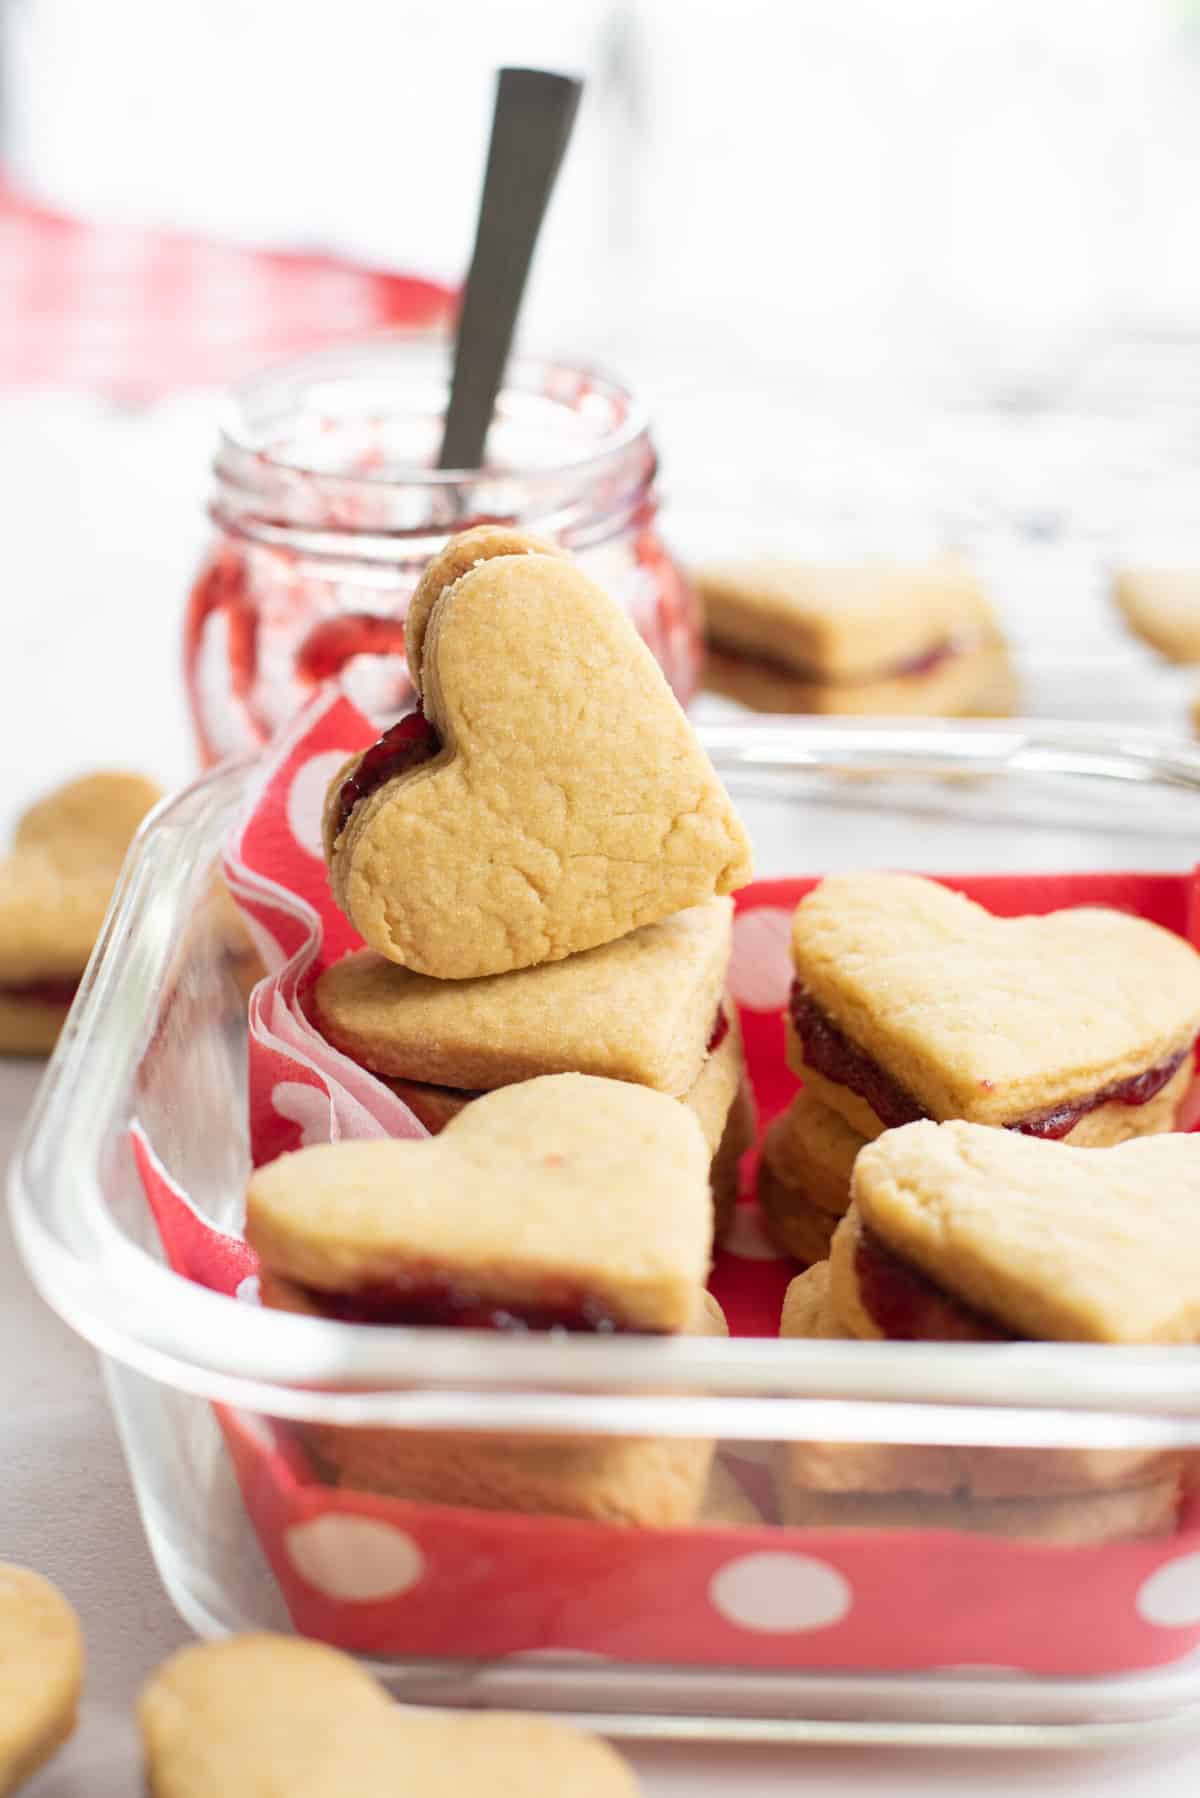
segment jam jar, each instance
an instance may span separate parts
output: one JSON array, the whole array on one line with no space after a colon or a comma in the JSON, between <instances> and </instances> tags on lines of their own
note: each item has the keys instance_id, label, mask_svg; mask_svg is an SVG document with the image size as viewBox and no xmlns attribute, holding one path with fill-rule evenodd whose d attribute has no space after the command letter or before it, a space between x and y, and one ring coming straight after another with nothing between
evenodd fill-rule
<instances>
[{"instance_id":1,"label":"jam jar","mask_svg":"<svg viewBox=\"0 0 1200 1798\"><path fill-rule=\"evenodd\" d=\"M262 746L324 682L336 681L381 729L409 708L412 696L403 653L405 611L422 568L452 534L476 522L512 523L561 542L629 614L683 704L691 698L700 666L697 608L684 576L662 544L657 528L656 457L644 409L622 382L580 365L517 359L510 364L490 434L486 467L461 472L435 469L451 366L446 346L387 338L309 357L257 375L233 391L219 439L211 512L216 531L192 590L186 615L184 655L188 698L201 757L206 764Z\"/></svg>"}]
</instances>

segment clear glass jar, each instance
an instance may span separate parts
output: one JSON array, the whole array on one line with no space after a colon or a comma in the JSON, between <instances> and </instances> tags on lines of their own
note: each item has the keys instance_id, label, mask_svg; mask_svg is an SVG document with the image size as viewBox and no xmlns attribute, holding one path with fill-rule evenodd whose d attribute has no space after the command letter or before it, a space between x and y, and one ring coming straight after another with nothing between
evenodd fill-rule
<instances>
[{"instance_id":1,"label":"clear glass jar","mask_svg":"<svg viewBox=\"0 0 1200 1798\"><path fill-rule=\"evenodd\" d=\"M684 704L697 684L700 644L696 607L687 582L657 535L656 455L644 409L627 388L611 377L577 365L516 359L510 366L491 434L489 465L478 471L434 469L448 387L449 359L444 346L378 340L301 360L255 377L235 390L216 454L211 512L217 533L191 592L185 627L185 672L194 727L204 763L262 746L325 680L336 679L382 727L405 708L411 693L403 656L403 618L420 570L451 534L475 522L511 522L560 541L628 612Z\"/></svg>"}]
</instances>

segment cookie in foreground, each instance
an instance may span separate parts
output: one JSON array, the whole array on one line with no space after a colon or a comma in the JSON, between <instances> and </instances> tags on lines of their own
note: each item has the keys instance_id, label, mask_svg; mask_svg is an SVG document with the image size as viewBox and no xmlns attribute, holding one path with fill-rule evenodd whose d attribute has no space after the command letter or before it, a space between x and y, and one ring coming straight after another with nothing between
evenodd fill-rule
<instances>
[{"instance_id":1,"label":"cookie in foreground","mask_svg":"<svg viewBox=\"0 0 1200 1798\"><path fill-rule=\"evenodd\" d=\"M518 1715L405 1709L393 1701L381 1685L350 1657L316 1642L286 1636L248 1635L185 1647L163 1664L141 1690L137 1708L147 1782L152 1798L259 1798L271 1791L298 1798L454 1798L473 1791L502 1792L512 1798L636 1798L638 1786L625 1761L603 1741L549 1721Z\"/></svg>"},{"instance_id":2,"label":"cookie in foreground","mask_svg":"<svg viewBox=\"0 0 1200 1798\"><path fill-rule=\"evenodd\" d=\"M42 1576L22 1567L0 1562L0 1795L12 1792L50 1758L75 1729L83 1669L83 1641L77 1616L62 1594Z\"/></svg>"}]
</instances>

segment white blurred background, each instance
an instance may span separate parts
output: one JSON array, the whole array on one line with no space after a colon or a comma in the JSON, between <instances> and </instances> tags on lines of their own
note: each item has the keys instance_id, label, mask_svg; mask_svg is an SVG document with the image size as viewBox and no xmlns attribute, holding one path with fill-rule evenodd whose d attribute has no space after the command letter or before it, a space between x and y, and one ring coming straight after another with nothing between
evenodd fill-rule
<instances>
[{"instance_id":1,"label":"white blurred background","mask_svg":"<svg viewBox=\"0 0 1200 1798\"><path fill-rule=\"evenodd\" d=\"M1191 0L567 0L211 0L189 7L140 0L4 0L2 142L13 182L74 215L192 230L252 244L317 248L457 281L469 252L496 65L522 61L584 73L588 84L578 130L546 230L521 333L528 347L607 360L648 391L663 449L669 529L687 554L756 547L914 549L952 541L979 558L1017 636L1069 673L1080 657L1115 655L1120 639L1103 597L1110 565L1128 554L1200 561L1200 6ZM64 757L104 734L97 753L129 754L149 672L173 684L179 607L199 539L214 395L177 392L136 408L42 384L0 407L0 474L12 503L0 569L22 656L7 669L41 669ZM95 660L115 631L128 645L120 704L96 717ZM1146 657L1135 709L1183 721L1183 687L1162 684ZM154 726L172 771L189 753L173 685ZM1087 703L1100 712L1130 700L1124 675ZM26 751L7 731L0 763L15 779Z\"/></svg>"}]
</instances>

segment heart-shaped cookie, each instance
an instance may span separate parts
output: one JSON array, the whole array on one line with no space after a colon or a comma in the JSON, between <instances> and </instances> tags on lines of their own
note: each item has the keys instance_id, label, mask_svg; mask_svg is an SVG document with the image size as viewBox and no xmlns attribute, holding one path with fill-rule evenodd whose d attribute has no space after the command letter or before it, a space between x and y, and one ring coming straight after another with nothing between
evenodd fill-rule
<instances>
[{"instance_id":1,"label":"heart-shaped cookie","mask_svg":"<svg viewBox=\"0 0 1200 1798\"><path fill-rule=\"evenodd\" d=\"M323 1478L348 1490L384 1493L419 1504L538 1515L568 1516L617 1525L656 1528L684 1527L696 1521L715 1445L707 1439L573 1435L485 1435L475 1432L435 1432L312 1424L302 1427L301 1439ZM698 1293L688 1334L727 1337L729 1328L718 1303L706 1292ZM270 1277L263 1284L264 1303L309 1314L316 1308L297 1299L295 1289Z\"/></svg>"},{"instance_id":2,"label":"heart-shaped cookie","mask_svg":"<svg viewBox=\"0 0 1200 1798\"><path fill-rule=\"evenodd\" d=\"M636 1798L638 1786L626 1763L602 1741L542 1719L498 1713L446 1713L402 1708L350 1657L317 1643L284 1636L250 1635L185 1647L159 1668L140 1694L138 1709L148 1787L153 1798L355 1798L464 1798L479 1791L514 1798Z\"/></svg>"},{"instance_id":3,"label":"heart-shaped cookie","mask_svg":"<svg viewBox=\"0 0 1200 1798\"><path fill-rule=\"evenodd\" d=\"M479 561L477 541L467 570L434 593L432 580L409 619L409 652L423 707L335 777L326 806L325 841L334 897L368 944L390 960L438 978L464 979L555 961L742 885L752 873L746 834L657 665L624 613L565 557L540 552L504 553ZM454 543L445 552L451 572L461 551Z\"/></svg>"},{"instance_id":4,"label":"heart-shaped cookie","mask_svg":"<svg viewBox=\"0 0 1200 1798\"><path fill-rule=\"evenodd\" d=\"M726 897L714 899L563 961L480 980L447 982L416 974L366 950L353 954L325 970L315 986L312 1011L324 1035L340 1050L381 1075L479 1091L552 1072L585 1072L633 1081L679 1095L700 1075L720 1003L730 953L733 905Z\"/></svg>"},{"instance_id":5,"label":"heart-shaped cookie","mask_svg":"<svg viewBox=\"0 0 1200 1798\"><path fill-rule=\"evenodd\" d=\"M855 1239L869 1233L890 1254L1005 1333L1037 1339L1122 1344L1191 1343L1200 1338L1200 1140L1187 1134L1143 1138L1105 1150L1081 1149L960 1122L920 1123L889 1132L862 1150L853 1168L853 1205L835 1240L832 1264L834 1310L858 1333L883 1334L878 1326L859 1333L853 1313L863 1305L862 1260Z\"/></svg>"},{"instance_id":6,"label":"heart-shaped cookie","mask_svg":"<svg viewBox=\"0 0 1200 1798\"><path fill-rule=\"evenodd\" d=\"M264 1268L264 1297L273 1277L303 1288L326 1313L355 1321L450 1323L497 1328L545 1327L670 1332L688 1329L706 1275L712 1230L708 1148L696 1117L670 1097L624 1082L566 1073L502 1088L471 1103L434 1138L343 1143L304 1149L257 1169L248 1186L246 1232Z\"/></svg>"},{"instance_id":7,"label":"heart-shaped cookie","mask_svg":"<svg viewBox=\"0 0 1200 1798\"><path fill-rule=\"evenodd\" d=\"M101 773L75 780L44 798L24 814L15 831L13 851L0 862L0 1052L41 1053L52 1047L100 928L128 845L143 817L162 795L153 783L133 774Z\"/></svg>"},{"instance_id":8,"label":"heart-shaped cookie","mask_svg":"<svg viewBox=\"0 0 1200 1798\"><path fill-rule=\"evenodd\" d=\"M74 1731L83 1667L83 1643L76 1613L52 1584L29 1570L0 1562L0 1794L7 1794L43 1764Z\"/></svg>"},{"instance_id":9,"label":"heart-shaped cookie","mask_svg":"<svg viewBox=\"0 0 1200 1798\"><path fill-rule=\"evenodd\" d=\"M780 1443L776 1464L777 1478L797 1492L813 1495L924 1494L991 1499L1032 1499L1118 1489L1150 1499L1155 1509L1177 1479L1180 1457L1173 1452L1139 1447L1120 1449L1089 1447L1056 1448L1011 1445L1005 1447L829 1441ZM823 1260L795 1278L785 1294L780 1330L782 1339L855 1339L855 1334L836 1308L831 1264ZM850 1294L850 1316L860 1327L857 1334L878 1338L882 1332L863 1312L862 1298L855 1284ZM844 1301L855 1271L841 1260L854 1235L849 1232L839 1240L838 1297Z\"/></svg>"},{"instance_id":10,"label":"heart-shaped cookie","mask_svg":"<svg viewBox=\"0 0 1200 1798\"><path fill-rule=\"evenodd\" d=\"M921 1117L960 1118L1097 1146L1172 1127L1179 1099L1190 1081L1190 1050L1200 1024L1200 955L1171 931L1120 912L1091 908L1004 919L933 881L905 875L865 874L829 877L800 903L794 919L793 954L797 977L790 1008L789 1058L815 1097L836 1110L865 1138Z\"/></svg>"}]
</instances>

